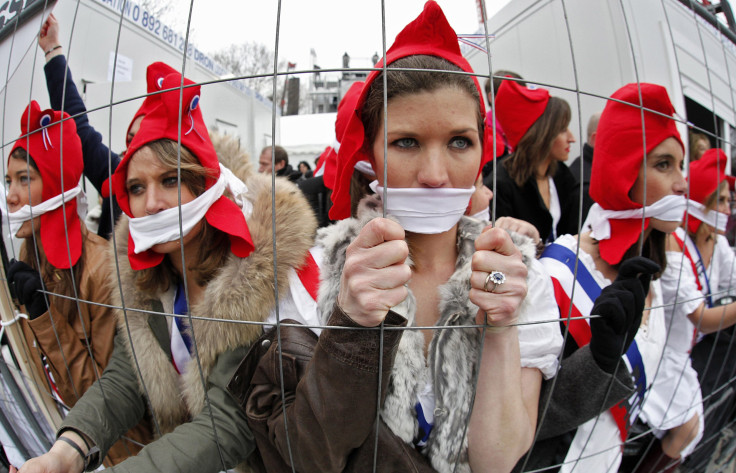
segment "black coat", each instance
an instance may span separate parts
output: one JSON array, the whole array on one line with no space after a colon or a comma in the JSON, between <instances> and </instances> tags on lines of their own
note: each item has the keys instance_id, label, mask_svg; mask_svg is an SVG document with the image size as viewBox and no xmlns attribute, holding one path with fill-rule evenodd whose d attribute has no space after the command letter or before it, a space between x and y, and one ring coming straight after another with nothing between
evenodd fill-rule
<instances>
[{"instance_id":1,"label":"black coat","mask_svg":"<svg viewBox=\"0 0 736 473\"><path fill-rule=\"evenodd\" d=\"M593 158L593 154L594 148L587 143L585 143L583 149L582 157L576 158L571 164L569 168L579 187L582 183L583 191L583 220L586 219L588 211L594 202L589 193L591 173ZM580 160L583 160L582 179L581 177Z\"/></svg>"},{"instance_id":2,"label":"black coat","mask_svg":"<svg viewBox=\"0 0 736 473\"><path fill-rule=\"evenodd\" d=\"M539 232L542 241L547 241L552 231L552 217L543 200L534 177L529 178L522 187L517 186L513 179L509 175L504 165L511 156L498 161L496 173L496 189L493 188L493 173L489 173L484 180L484 184L495 192L491 205L495 200L496 210L496 217L508 216L523 220L533 224ZM567 166L563 163L559 163L553 179L560 202L561 212L561 217L556 229L557 236L565 234L577 234L579 227L578 221L579 197L579 192L574 178Z\"/></svg>"}]
</instances>

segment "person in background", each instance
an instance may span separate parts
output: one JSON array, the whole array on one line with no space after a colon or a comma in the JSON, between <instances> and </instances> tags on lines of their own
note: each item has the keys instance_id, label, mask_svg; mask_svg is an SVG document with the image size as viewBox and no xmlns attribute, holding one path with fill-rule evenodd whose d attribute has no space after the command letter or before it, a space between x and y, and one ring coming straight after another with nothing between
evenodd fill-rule
<instances>
[{"instance_id":1,"label":"person in background","mask_svg":"<svg viewBox=\"0 0 736 473\"><path fill-rule=\"evenodd\" d=\"M710 462L725 464L729 456L728 444L733 440L729 427L736 409L736 393L733 388L736 377L736 344L734 326L724 327L715 332L699 334L690 354L690 359L700 385L704 411L702 440L691 454L685 458L683 468L695 471L705 470ZM726 155L720 150L711 149L707 151L699 161L690 164L689 180L691 189L691 199L699 201L699 196L708 195L704 200L712 208L714 197L712 193L719 189L718 204L708 215L719 217L706 219L717 224L714 248L700 254L705 259L710 259L709 269L705 272L699 269L697 278L708 305L721 308L734 302L736 282L736 259L729 241L722 233L723 219L730 220L730 206L723 205L723 187L733 190L734 178L725 174ZM695 217L689 214L687 224L688 228ZM704 231L695 230L696 243L699 235ZM733 193L730 191L729 201L733 206ZM700 226L709 225L703 220Z\"/></svg>"},{"instance_id":2,"label":"person in background","mask_svg":"<svg viewBox=\"0 0 736 473\"><path fill-rule=\"evenodd\" d=\"M689 157L691 162L700 159L707 150L711 149L711 144L710 140L706 134L700 132L694 131L690 131L689 136Z\"/></svg>"},{"instance_id":3,"label":"person in background","mask_svg":"<svg viewBox=\"0 0 736 473\"><path fill-rule=\"evenodd\" d=\"M493 175L489 174L484 180L485 185L495 192L496 217L508 216L527 221L534 225L545 243L553 241L558 235L578 233L578 197L574 194L575 182L571 172L564 163L569 157L570 147L576 140L568 128L572 114L568 103L562 99L550 96L548 90L521 85L516 82L505 80L501 85L497 96L495 112L514 151L511 155L499 161L496 167L496 180L494 189Z\"/></svg>"},{"instance_id":4,"label":"person in background","mask_svg":"<svg viewBox=\"0 0 736 473\"><path fill-rule=\"evenodd\" d=\"M111 236L115 222L120 215L120 210L115 201L109 199L105 182L120 162L120 155L109 149L103 142L102 135L90 125L85 105L73 80L71 71L68 67L59 38L59 25L52 12L43 24L39 36L38 43L45 56L46 64L44 69L50 102L53 109L63 111L74 117L78 134L81 140L84 163L84 174L103 197L97 234L107 239ZM176 70L161 62L155 62L147 67L147 90L149 94L160 90L161 81L164 76ZM154 96L148 96L134 116L126 132L125 142L127 147L139 129L141 121L155 100Z\"/></svg>"},{"instance_id":5,"label":"person in background","mask_svg":"<svg viewBox=\"0 0 736 473\"><path fill-rule=\"evenodd\" d=\"M301 174L301 180L307 179L312 177L313 173L309 164L305 161L301 161L298 165L298 170Z\"/></svg>"},{"instance_id":6,"label":"person in background","mask_svg":"<svg viewBox=\"0 0 736 473\"><path fill-rule=\"evenodd\" d=\"M376 471L507 472L531 444L536 423L539 385L556 371L561 338L557 324L524 323L547 320L556 313L550 283L534 256L535 248L530 239L464 215L482 166L484 103L480 88L460 50L456 36L436 2L428 1L420 15L400 32L385 58L367 78L340 144L331 216L340 221L320 231L312 252L319 267L319 290L312 325L328 325L318 338L306 328L280 326L279 350L274 343L240 366L257 364L250 377L248 371L235 373L245 392L244 408L257 440L259 453L269 472L370 471L374 463L375 424L378 416ZM299 356L284 382L287 404L282 406L280 375L269 368L283 352ZM355 186L354 175L363 173L361 162L368 162L375 180L368 185L375 195ZM384 78L379 68L386 63L387 101L384 105ZM397 330L407 325L428 330ZM263 336L273 341L276 329ZM389 115L384 130L383 107Z\"/></svg>"},{"instance_id":7,"label":"person in background","mask_svg":"<svg viewBox=\"0 0 736 473\"><path fill-rule=\"evenodd\" d=\"M574 191L574 196L578 197L582 187L583 198L582 219L583 223L587 217L588 211L594 202L589 193L590 183L590 177L592 166L594 150L597 132L597 128L600 117L600 113L594 113L589 119L586 130L587 138L582 151L582 155L577 157L571 164L569 168L574 178L577 186Z\"/></svg>"},{"instance_id":8,"label":"person in background","mask_svg":"<svg viewBox=\"0 0 736 473\"><path fill-rule=\"evenodd\" d=\"M301 174L298 170L294 170L289 163L287 150L278 145L274 146L267 146L263 148L259 156L259 165L258 172L268 174L275 172L276 176L288 178L292 183L300 180Z\"/></svg>"},{"instance_id":9,"label":"person in background","mask_svg":"<svg viewBox=\"0 0 736 473\"><path fill-rule=\"evenodd\" d=\"M589 225L580 236L564 235L545 248L540 260L552 277L562 330L567 331L563 359L553 387L544 390L541 402L548 403L546 415L539 423L537 442L529 453L525 468L533 471L561 464L560 471L617 471L622 460L622 448L637 417L650 415L647 399L657 387L657 371L667 335L659 275L666 267L665 250L666 236L678 227L684 210L686 185L681 170L684 157L684 148L673 117L674 109L664 88L654 84L627 84L612 95L601 115L591 175L591 194L596 203L590 208ZM646 107L643 125L641 106ZM648 148L641 148L645 137Z\"/></svg>"},{"instance_id":10,"label":"person in background","mask_svg":"<svg viewBox=\"0 0 736 473\"><path fill-rule=\"evenodd\" d=\"M87 230L79 214L84 212L80 180L83 166L82 149L74 122L70 120L60 123L68 114L52 110L41 110L37 102L32 101L21 117L21 135L10 151L5 178L7 195L2 193L3 218L12 236L23 240L17 260L11 260L7 276L9 287L28 319L21 321L21 328L30 349L29 360L44 383L46 393L71 408L100 376L110 360L115 332L115 317L109 305L111 297L108 276L106 244L104 239ZM147 425L142 423L109 449L105 465L112 466L140 450L137 443L150 441L151 431ZM63 174L60 168L63 148Z\"/></svg>"},{"instance_id":11,"label":"person in background","mask_svg":"<svg viewBox=\"0 0 736 473\"><path fill-rule=\"evenodd\" d=\"M733 251L723 235L730 211L730 192L734 186L734 178L725 175L727 156L720 150L712 149L705 152L700 159L690 164L688 177L690 196L684 225L667 238L667 268L661 277L666 317L669 334L657 380L661 388L653 392L647 402L653 407L646 421L658 439L644 461L645 471L658 471L667 465L668 471L693 452L704 431L702 394L698 374L693 367L690 358L693 347L704 335L727 329L736 323L736 303L722 305L716 304L719 288L732 286L735 259Z\"/></svg>"},{"instance_id":12,"label":"person in background","mask_svg":"<svg viewBox=\"0 0 736 473\"><path fill-rule=\"evenodd\" d=\"M279 231L272 231L272 186L267 175L247 179L247 185L221 164L204 123L199 105L200 87L185 79L183 89L181 74L173 73L164 78L162 87L170 91L157 95L159 101L147 114L110 182L115 196L126 217L116 227L115 259L109 257L108 274L117 279L114 260L119 264L120 291L113 293L113 305L126 308L117 311L118 330L110 363L102 375L70 411L57 433L57 440L48 453L26 463L20 473L81 472L99 467L100 458L126 429L140 421L150 407L158 438L110 471L220 472L243 463L254 449L253 436L237 403L225 387L234 369L261 332L261 324L276 305L275 292L287 293L294 269L303 265L316 225L307 204L293 185L280 179L273 190L278 206L274 209Z\"/></svg>"}]
</instances>

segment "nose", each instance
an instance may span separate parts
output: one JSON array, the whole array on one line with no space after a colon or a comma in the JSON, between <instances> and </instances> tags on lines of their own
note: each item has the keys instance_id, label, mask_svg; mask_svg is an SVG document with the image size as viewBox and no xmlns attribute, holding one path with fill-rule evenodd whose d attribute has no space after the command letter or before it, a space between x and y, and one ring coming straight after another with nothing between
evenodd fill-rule
<instances>
[{"instance_id":1,"label":"nose","mask_svg":"<svg viewBox=\"0 0 736 473\"><path fill-rule=\"evenodd\" d=\"M421 185L427 187L437 188L446 186L449 182L449 178L447 166L448 161L441 150L435 149L431 149L427 151L424 159L420 159L419 163L420 168L417 173L417 182Z\"/></svg>"},{"instance_id":2,"label":"nose","mask_svg":"<svg viewBox=\"0 0 736 473\"><path fill-rule=\"evenodd\" d=\"M568 137L568 142L571 143L575 143L576 141L576 139L573 133L568 129L567 131Z\"/></svg>"},{"instance_id":3,"label":"nose","mask_svg":"<svg viewBox=\"0 0 736 473\"><path fill-rule=\"evenodd\" d=\"M718 206L717 210L722 213L729 214L730 214L730 202L723 202L718 205Z\"/></svg>"},{"instance_id":4,"label":"nose","mask_svg":"<svg viewBox=\"0 0 736 473\"><path fill-rule=\"evenodd\" d=\"M168 207L164 197L163 193L154 188L150 188L146 190L145 201L145 215L153 215L167 209Z\"/></svg>"},{"instance_id":5,"label":"nose","mask_svg":"<svg viewBox=\"0 0 736 473\"><path fill-rule=\"evenodd\" d=\"M682 174L681 170L677 169L676 179L673 185L673 190L674 194L679 195L685 195L687 190L687 183L685 179Z\"/></svg>"},{"instance_id":6,"label":"nose","mask_svg":"<svg viewBox=\"0 0 736 473\"><path fill-rule=\"evenodd\" d=\"M6 200L10 208L9 210L13 211L17 210L16 205L17 207L20 201L20 196L18 186L11 182L8 186L6 183L7 193Z\"/></svg>"}]
</instances>

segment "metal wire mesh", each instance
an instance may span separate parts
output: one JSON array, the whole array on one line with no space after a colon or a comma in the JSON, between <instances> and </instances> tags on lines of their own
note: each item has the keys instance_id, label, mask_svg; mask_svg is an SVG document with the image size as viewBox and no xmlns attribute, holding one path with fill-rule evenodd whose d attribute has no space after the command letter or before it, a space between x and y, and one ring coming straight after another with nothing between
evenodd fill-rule
<instances>
[{"instance_id":1,"label":"metal wire mesh","mask_svg":"<svg viewBox=\"0 0 736 473\"><path fill-rule=\"evenodd\" d=\"M732 39L703 20L698 11L693 0L678 2L671 0L650 1L644 6L635 2L621 0L617 2L598 2L596 7L606 9L615 20L620 20L619 28L616 33L619 47L617 62L629 61L628 69L620 74L620 85L629 82L656 82L656 77L666 77L670 86L680 88L672 97L679 114L684 115L684 98L687 88L684 84L692 83L690 64L694 55L701 54L705 72L708 103L702 104L713 111L713 131L708 127L694 124L682 118L676 119L681 129L689 128L707 134L719 147L733 154L734 147L730 136L726 135L729 126L736 127L736 105L735 92L731 80L730 68L736 64L734 57L735 46ZM484 21L478 30L483 37L484 48L487 53L480 53L476 50L464 49L476 70L479 80L490 78L490 71L499 66L506 67L509 54L500 49L509 45L508 37L513 34L508 31L522 31L526 24L536 24L542 17L553 25L552 29L558 29L565 32L562 36L566 42L564 50L569 52L569 57L561 52L559 43L552 42L548 45L540 45L538 53L527 53L530 57L510 63L510 69L517 66L521 68L531 63L549 47L557 48L556 57L565 56L558 66L566 72L553 71L547 76L542 69L534 69L531 75L525 77L526 82L550 89L553 95L559 94L569 98L575 111L573 122L577 124L576 130L582 145L583 139L583 121L592 109L601 109L613 89L607 90L592 86L596 73L586 69L586 60L590 60L588 48L581 56L581 37L591 32L581 30L581 16L585 17L587 2L563 0L533 1L524 2L524 9L516 8L514 16L500 18L505 22ZM0 398L4 404L2 411L4 415L0 420L7 432L16 432L6 418L10 417L26 419L24 436L11 439L18 448L20 455L27 458L40 453L50 445L54 423L58 422L59 414L63 415L67 412L64 404L40 378L27 376L23 378L24 389L32 391L36 394L28 392L19 397L18 389L5 384L3 394L11 394ZM129 94L128 86L121 94L116 88L116 71L121 44L135 34L140 34L139 26L131 23L125 14L127 5L124 1L118 8L112 7L117 29L111 36L114 40L114 55L112 59L112 79L109 83L107 104L89 108L89 116L106 114L106 145L111 149L118 145L119 125L127 120L126 113L118 110L145 96L141 93ZM20 67L19 71L30 71L23 89L18 85L18 73L12 69L13 62L9 61L6 73L6 84L3 97L3 120L5 124L2 133L2 168L5 173L9 151L16 136L18 110L12 98L22 90L25 104L45 94L43 85L38 83L39 71L42 59L33 45L22 53L26 66ZM659 12L662 43L671 54L670 72L652 71L640 37L642 33L639 23L643 21L640 16L655 10ZM197 85L210 87L225 86L229 84L246 84L257 76L248 75L229 78L220 78L201 73L196 62L193 66L189 39L194 1L187 6L189 12L182 42L182 54L178 55L168 52L169 57L177 57L185 76L197 72ZM55 294L44 289L44 294L62 299L73 299L83 327L81 305L119 308L125 315L127 336L132 337L127 322L127 314L143 312L152 317L165 317L167 321L171 318L185 317L191 327L194 320L205 320L210 323L259 324L255 322L225 321L216 317L203 317L190 314L183 316L167 312L148 311L126 305L124 298L122 306L116 307L81 298L75 285L73 294ZM83 9L87 19L90 10L96 14L110 17L113 13L100 4L92 0L76 0L73 7L72 21L63 27L70 29L69 41L63 44L69 62L72 66L84 60L77 59L77 46L80 42L74 41L79 12ZM267 74L272 80L272 96L277 98L281 79L295 76L307 77L315 72L311 70L285 71L280 69L279 45L282 33L280 29L282 12L279 0L275 24L275 36L273 40L274 57L272 63L272 72ZM715 344L708 357L705 371L718 368L718 388L702 401L707 404L730 388L734 380L729 372L727 359L717 359ZM677 22L682 22L684 17L689 17L692 30L697 33L697 47L684 48L677 40L672 23L672 15L676 16ZM273 148L277 143L280 117L277 100L273 99L270 103L270 114L268 125L262 128L271 129L262 134ZM378 441L379 429L384 428L380 421L381 404L378 393L376 399L378 415L375 420L373 471L377 468L378 458L381 454ZM206 376L201 366L197 343L197 333L192 333L195 342L193 355L204 391L205 403L209 405ZM721 97L722 88L713 85L711 71L723 68L726 72L728 99ZM277 263L279 256L274 237L272 251L274 258L273 265L275 293L273 298L278 301L281 296L278 290L279 269ZM11 299L7 284L1 290L5 303L2 310L11 312L3 315L3 321L13 317ZM23 346L23 350L13 354L17 358L29 360L40 356L32 347ZM389 46L385 29L385 4L381 1L382 24L382 52L384 57ZM3 382L10 382L9 370L13 368L12 358L7 357L0 365ZM278 303L274 309L276 317L277 343L281 344L280 328L292 325L282 323ZM219 451L218 426L212 412L208 408L212 429ZM11 257L18 258L17 241L7 240ZM89 356L95 360L86 327L83 334ZM327 70L334 72L366 72L366 69L348 68ZM714 57L710 40L718 43L722 57ZM278 228L275 212L271 221L274 234L284 230ZM227 469L227 461L220 450L220 464L216 468ZM539 423L543 422L547 408L546 404L539 409ZM282 384L282 406L286 419L286 395ZM381 346L378 373L383 371L383 350ZM14 49L14 37L12 33L3 40L11 43L10 50ZM379 329L382 344L384 332L392 329L382 325ZM719 115L714 112L724 110L723 103L727 104L728 115ZM294 464L290 443L287 447L290 464ZM183 247L181 253L182 268L187 268ZM57 342L61 346L60 336L54 324L53 329ZM689 301L664 301L664 305L674 305ZM135 349L132 353L138 372L140 368ZM60 237L60 243L69 248L68 238ZM560 320L549 320L536 323L558 324ZM271 201L272 209L277 207L275 192ZM276 185L276 175L273 171L271 175L272 186ZM388 110L384 107L383 121L388 121ZM572 313L561 314L561 318L572 319ZM494 205L490 214L494 223L496 214ZM37 411L47 413L39 422ZM119 277L120 266L116 256L115 266ZM282 361L279 365L280 377L284 377ZM492 169L495 194L496 169ZM182 79L179 97L183 96L184 83ZM484 1L479 3L486 19ZM583 223L582 210L579 216L579 228ZM44 4L42 10L47 12L52 6ZM37 31L42 23L38 18L35 22ZM118 282L117 289L122 296L124 291ZM472 326L463 325L452 328L458 330ZM120 245L113 234L112 245ZM732 420L724 428L724 432L732 427ZM256 142L249 144L251 150L256 150ZM572 74L572 80L560 80L568 75ZM495 97L491 94L490 103L495 106ZM527 457L520 462L524 471ZM729 286L725 294L733 293L733 288ZM326 329L321 325L314 325L314 329ZM33 439L37 443L29 445L27 439ZM415 326L401 330L419 330ZM432 330L450 330L432 326ZM689 471L686 464L680 468L684 471ZM582 205L583 197L582 192L578 197ZM682 26L678 23L677 32L682 31ZM156 424L155 430L161 433L161 428ZM42 257L37 253L33 256L38 260ZM642 124L645 111L641 108ZM612 80L600 81L610 85ZM659 375L658 371L653 374L654 380ZM645 140L641 148L646 149L647 145ZM639 435L643 438L649 432L644 432ZM381 391L380 377L377 391ZM188 293L185 277L184 290ZM642 236L645 223L642 218ZM681 264L684 268L684 258L683 254ZM110 159L108 168L113 167ZM20 25L18 20L13 28ZM573 471L574 466L566 465ZM384 162L384 172L388 167ZM649 307L650 311L659 307ZM100 373L96 371L95 376L99 377ZM652 114L657 111L646 110ZM582 171L583 164L581 159L580 166ZM182 224L180 213L180 232ZM681 375L686 369L683 365ZM157 423L155 415L152 422ZM387 89L384 82L384 94ZM384 143L388 142L384 134ZM388 155L384 147L384 156ZM577 278L577 260L575 265ZM562 354L558 356L562 363ZM23 406L30 405L31 410ZM2 212L9 212L6 207ZM386 173L383 182L387 181ZM384 193L383 200L388 198ZM720 293L714 290L713 295ZM554 383L554 378L548 382ZM565 332L566 339L569 334Z\"/></svg>"}]
</instances>

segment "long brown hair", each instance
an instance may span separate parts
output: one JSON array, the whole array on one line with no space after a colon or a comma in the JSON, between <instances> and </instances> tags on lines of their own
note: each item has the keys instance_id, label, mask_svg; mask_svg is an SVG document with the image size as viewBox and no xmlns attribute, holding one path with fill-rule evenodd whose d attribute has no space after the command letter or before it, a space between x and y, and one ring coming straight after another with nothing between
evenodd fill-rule
<instances>
[{"instance_id":1,"label":"long brown hair","mask_svg":"<svg viewBox=\"0 0 736 473\"><path fill-rule=\"evenodd\" d=\"M46 291L68 297L54 297L51 293L47 296L49 303L53 303L55 310L71 319L77 311L75 287L79 288L84 267L84 259L85 247L83 243L80 257L75 265L70 269L62 269L54 267L47 259L41 240L37 234L24 239L20 248L18 258L40 273ZM38 167L32 157L22 148L18 148L11 153L10 158L20 160L26 163L40 175ZM82 227L83 240L86 232L82 220L78 221ZM61 244L66 245L66 241L62 239ZM38 233L39 227L33 228Z\"/></svg>"},{"instance_id":2,"label":"long brown hair","mask_svg":"<svg viewBox=\"0 0 736 473\"><path fill-rule=\"evenodd\" d=\"M222 266L230 253L230 241L228 235L211 226L204 218L201 229L198 234L189 244L196 245L199 249L196 261L188 261L186 271L194 272L196 282L201 285L205 285L215 276ZM145 294L153 296L168 289L172 282L178 277L170 260L167 256L160 265L135 272L135 283L137 288ZM206 189L206 180L213 177L212 171L201 165L196 157L186 148L182 146L180 166L181 185L186 187L196 196L201 195ZM179 148L176 142L168 139L162 139L148 143L144 146L150 149L158 158L164 167L175 170L179 164L178 155Z\"/></svg>"},{"instance_id":3,"label":"long brown hair","mask_svg":"<svg viewBox=\"0 0 736 473\"><path fill-rule=\"evenodd\" d=\"M519 187L523 186L534 174L538 166L548 158L554 139L561 133L567 129L571 120L571 110L569 104L563 99L556 97L551 97L543 113L523 136L515 148L513 153L504 161L504 165L509 175ZM547 176L554 175L557 169L557 162L553 160L547 170Z\"/></svg>"},{"instance_id":4,"label":"long brown hair","mask_svg":"<svg viewBox=\"0 0 736 473\"><path fill-rule=\"evenodd\" d=\"M652 229L650 233L643 243L641 250L641 256L645 257L658 264L661 268L659 272L654 274L653 279L657 279L662 275L665 270L667 265L666 250L667 234L658 230ZM612 265L617 271L622 263L628 259L632 258L639 255L639 241L637 240L624 254L620 262L616 265Z\"/></svg>"}]
</instances>

